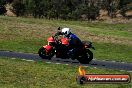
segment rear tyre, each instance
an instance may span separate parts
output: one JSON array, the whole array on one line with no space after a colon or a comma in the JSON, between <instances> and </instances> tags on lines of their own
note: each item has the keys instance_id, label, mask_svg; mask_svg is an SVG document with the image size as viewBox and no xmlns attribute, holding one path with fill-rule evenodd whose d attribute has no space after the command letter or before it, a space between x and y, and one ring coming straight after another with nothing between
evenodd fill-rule
<instances>
[{"instance_id":1,"label":"rear tyre","mask_svg":"<svg viewBox=\"0 0 132 88\"><path fill-rule=\"evenodd\" d=\"M78 58L77 60L81 63L84 64L88 64L93 58L93 53L88 49L87 48L86 53L79 57Z\"/></svg>"},{"instance_id":2,"label":"rear tyre","mask_svg":"<svg viewBox=\"0 0 132 88\"><path fill-rule=\"evenodd\" d=\"M43 59L49 59L50 60L54 55L54 51L53 49L50 53L46 53L46 49L42 47L41 47L38 52L39 56Z\"/></svg>"}]
</instances>

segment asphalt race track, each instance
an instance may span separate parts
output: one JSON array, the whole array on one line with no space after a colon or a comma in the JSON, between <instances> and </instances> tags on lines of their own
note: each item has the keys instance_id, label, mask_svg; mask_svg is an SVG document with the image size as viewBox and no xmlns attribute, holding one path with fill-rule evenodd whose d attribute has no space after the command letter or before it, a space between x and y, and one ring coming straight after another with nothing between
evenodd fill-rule
<instances>
[{"instance_id":1,"label":"asphalt race track","mask_svg":"<svg viewBox=\"0 0 132 88\"><path fill-rule=\"evenodd\" d=\"M130 71L131 73L132 69L132 63L117 62L113 61L105 61L95 60L95 59L91 61L90 64L81 64L84 66L91 66L96 67L107 68L112 69L123 70ZM25 53L16 52L10 51L0 51L0 56L3 57L19 58L22 59L31 60L35 61L42 60L37 54ZM62 59L53 57L52 60L43 60L45 61L58 64L66 64L75 65L79 65L80 63L76 60L66 59Z\"/></svg>"}]
</instances>

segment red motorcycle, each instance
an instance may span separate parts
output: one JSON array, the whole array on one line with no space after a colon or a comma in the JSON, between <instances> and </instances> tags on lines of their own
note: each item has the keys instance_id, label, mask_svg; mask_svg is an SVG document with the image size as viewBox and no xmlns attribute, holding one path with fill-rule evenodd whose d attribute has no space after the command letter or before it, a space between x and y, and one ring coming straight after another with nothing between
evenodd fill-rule
<instances>
[{"instance_id":1,"label":"red motorcycle","mask_svg":"<svg viewBox=\"0 0 132 88\"><path fill-rule=\"evenodd\" d=\"M74 60L76 59L81 63L86 64L90 62L93 58L93 53L88 49L90 48L94 49L94 47L93 47L91 42L85 42L84 40L83 45L83 47L80 47L79 50L78 48L76 53L72 53L72 49L71 49L69 44L68 39L63 37L59 39L58 37L59 36L55 34L54 36L50 37L47 39L48 43L49 44L45 45L39 49L38 53L41 58L44 59L48 59L50 60L55 54L56 56L56 58L66 59L70 59Z\"/></svg>"}]
</instances>

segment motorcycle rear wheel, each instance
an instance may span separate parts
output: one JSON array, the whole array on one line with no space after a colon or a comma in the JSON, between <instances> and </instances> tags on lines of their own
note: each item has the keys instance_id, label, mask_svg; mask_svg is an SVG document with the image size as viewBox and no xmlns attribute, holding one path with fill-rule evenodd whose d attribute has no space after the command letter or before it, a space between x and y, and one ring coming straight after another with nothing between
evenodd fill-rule
<instances>
[{"instance_id":1,"label":"motorcycle rear wheel","mask_svg":"<svg viewBox=\"0 0 132 88\"><path fill-rule=\"evenodd\" d=\"M85 53L81 56L77 58L78 61L83 64L88 64L93 58L93 54L88 48L86 51L86 53Z\"/></svg>"},{"instance_id":2,"label":"motorcycle rear wheel","mask_svg":"<svg viewBox=\"0 0 132 88\"><path fill-rule=\"evenodd\" d=\"M49 59L50 60L54 55L54 50L49 53L46 53L46 49L43 47L41 47L38 52L39 56L43 59Z\"/></svg>"}]
</instances>

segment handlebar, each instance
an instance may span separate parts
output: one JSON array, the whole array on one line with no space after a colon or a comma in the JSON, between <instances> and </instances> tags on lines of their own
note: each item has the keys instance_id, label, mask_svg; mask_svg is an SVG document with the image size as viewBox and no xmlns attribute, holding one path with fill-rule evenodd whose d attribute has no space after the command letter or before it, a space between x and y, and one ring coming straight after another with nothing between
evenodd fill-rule
<instances>
[{"instance_id":1,"label":"handlebar","mask_svg":"<svg viewBox=\"0 0 132 88\"><path fill-rule=\"evenodd\" d=\"M58 38L59 35L61 35L61 32L58 32L56 33L52 36L56 42L60 43L59 39Z\"/></svg>"}]
</instances>

